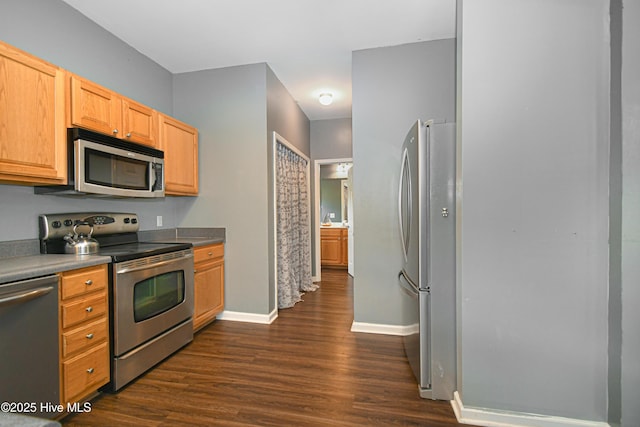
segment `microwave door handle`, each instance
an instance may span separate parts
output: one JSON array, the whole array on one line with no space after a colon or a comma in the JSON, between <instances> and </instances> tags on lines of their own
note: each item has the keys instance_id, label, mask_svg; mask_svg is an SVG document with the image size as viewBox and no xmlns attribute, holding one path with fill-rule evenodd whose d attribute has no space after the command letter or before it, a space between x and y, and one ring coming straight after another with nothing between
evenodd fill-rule
<instances>
[{"instance_id":1,"label":"microwave door handle","mask_svg":"<svg viewBox=\"0 0 640 427\"><path fill-rule=\"evenodd\" d=\"M153 181L153 184L151 190L153 191L157 191L158 189L158 174L156 168L157 170L157 163L152 163L151 171L153 175L152 177Z\"/></svg>"}]
</instances>

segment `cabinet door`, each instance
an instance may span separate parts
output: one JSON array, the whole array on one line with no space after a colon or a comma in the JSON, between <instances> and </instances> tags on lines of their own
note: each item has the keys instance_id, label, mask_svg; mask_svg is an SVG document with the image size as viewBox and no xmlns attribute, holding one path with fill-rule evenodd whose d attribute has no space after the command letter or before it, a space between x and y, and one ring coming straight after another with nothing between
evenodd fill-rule
<instances>
[{"instance_id":1,"label":"cabinet door","mask_svg":"<svg viewBox=\"0 0 640 427\"><path fill-rule=\"evenodd\" d=\"M197 129L170 117L160 115L160 146L165 154L165 193L168 195L198 195L198 136Z\"/></svg>"},{"instance_id":2,"label":"cabinet door","mask_svg":"<svg viewBox=\"0 0 640 427\"><path fill-rule=\"evenodd\" d=\"M128 99L123 99L122 104L123 130L122 134L120 135L123 139L143 144L154 147L158 147L158 120L156 111L148 107Z\"/></svg>"},{"instance_id":3,"label":"cabinet door","mask_svg":"<svg viewBox=\"0 0 640 427\"><path fill-rule=\"evenodd\" d=\"M223 310L224 304L224 259L219 259L216 261L204 264L197 267L194 277L194 329L198 329L205 325L215 318L215 316Z\"/></svg>"},{"instance_id":4,"label":"cabinet door","mask_svg":"<svg viewBox=\"0 0 640 427\"><path fill-rule=\"evenodd\" d=\"M321 229L321 265L340 265L342 256L341 255L341 237L340 230L336 229Z\"/></svg>"},{"instance_id":5,"label":"cabinet door","mask_svg":"<svg viewBox=\"0 0 640 427\"><path fill-rule=\"evenodd\" d=\"M64 88L64 71L48 63L10 46L0 41L0 181L30 184L41 183L64 184L67 178L66 137L64 114L65 93Z\"/></svg>"},{"instance_id":6,"label":"cabinet door","mask_svg":"<svg viewBox=\"0 0 640 427\"><path fill-rule=\"evenodd\" d=\"M71 92L70 103L70 126L76 126L92 130L109 135L118 136L121 131L121 125L120 121L121 111L121 99L119 95L107 89L89 81L76 76L71 76L70 87Z\"/></svg>"},{"instance_id":7,"label":"cabinet door","mask_svg":"<svg viewBox=\"0 0 640 427\"><path fill-rule=\"evenodd\" d=\"M348 266L348 229L345 228L341 230L341 258L340 265L343 266Z\"/></svg>"}]
</instances>

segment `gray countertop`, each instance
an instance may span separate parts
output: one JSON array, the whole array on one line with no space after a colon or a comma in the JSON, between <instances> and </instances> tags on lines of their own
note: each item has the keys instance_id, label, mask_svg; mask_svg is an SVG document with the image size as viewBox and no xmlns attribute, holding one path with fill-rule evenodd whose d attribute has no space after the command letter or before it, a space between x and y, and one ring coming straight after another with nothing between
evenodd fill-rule
<instances>
[{"instance_id":1,"label":"gray countertop","mask_svg":"<svg viewBox=\"0 0 640 427\"><path fill-rule=\"evenodd\" d=\"M69 270L97 265L109 263L112 259L106 256L88 255L68 255L64 254L56 255L54 254L23 256L0 259L0 284L33 278L57 273Z\"/></svg>"},{"instance_id":2,"label":"gray countertop","mask_svg":"<svg viewBox=\"0 0 640 427\"><path fill-rule=\"evenodd\" d=\"M38 239L20 241L0 242L0 284L33 278L80 268L109 263L112 258L105 256L93 255L39 254ZM139 241L171 243L191 243L194 247L217 243L224 243L226 239L226 230L222 228L179 228L175 229L164 229L138 232Z\"/></svg>"},{"instance_id":3,"label":"gray countertop","mask_svg":"<svg viewBox=\"0 0 640 427\"><path fill-rule=\"evenodd\" d=\"M170 243L190 243L195 247L218 243L224 243L226 240L226 230L223 228L178 228L176 229L154 230L138 232L139 241Z\"/></svg>"},{"instance_id":4,"label":"gray countertop","mask_svg":"<svg viewBox=\"0 0 640 427\"><path fill-rule=\"evenodd\" d=\"M191 243L195 247L218 243L224 243L224 238L188 237L176 237L174 238L161 238L146 240L150 242L169 243Z\"/></svg>"}]
</instances>

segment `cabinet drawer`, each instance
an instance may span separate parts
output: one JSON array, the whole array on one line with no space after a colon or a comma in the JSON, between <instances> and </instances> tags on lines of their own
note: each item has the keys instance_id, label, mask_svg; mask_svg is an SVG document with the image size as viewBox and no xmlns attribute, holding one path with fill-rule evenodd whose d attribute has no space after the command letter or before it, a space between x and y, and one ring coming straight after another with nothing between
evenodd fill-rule
<instances>
[{"instance_id":1,"label":"cabinet drawer","mask_svg":"<svg viewBox=\"0 0 640 427\"><path fill-rule=\"evenodd\" d=\"M328 237L332 238L339 237L342 235L342 230L344 229L338 228L321 228L321 238Z\"/></svg>"},{"instance_id":2,"label":"cabinet drawer","mask_svg":"<svg viewBox=\"0 0 640 427\"><path fill-rule=\"evenodd\" d=\"M109 378L109 351L107 343L105 342L82 354L63 363L63 383L64 401L68 402L72 402L74 398L82 396L86 390L90 389L94 390L108 382Z\"/></svg>"},{"instance_id":3,"label":"cabinet drawer","mask_svg":"<svg viewBox=\"0 0 640 427\"><path fill-rule=\"evenodd\" d=\"M98 343L106 341L108 334L108 329L107 318L105 317L97 321L65 333L62 336L62 357L65 358L75 353L85 350Z\"/></svg>"},{"instance_id":4,"label":"cabinet drawer","mask_svg":"<svg viewBox=\"0 0 640 427\"><path fill-rule=\"evenodd\" d=\"M107 300L105 292L100 293L75 301L63 304L61 308L62 326L64 328L104 316L107 311Z\"/></svg>"},{"instance_id":5,"label":"cabinet drawer","mask_svg":"<svg viewBox=\"0 0 640 427\"><path fill-rule=\"evenodd\" d=\"M202 247L198 247L194 249L194 263L205 262L209 260L217 258L224 257L224 244L220 243L220 244L211 245Z\"/></svg>"},{"instance_id":6,"label":"cabinet drawer","mask_svg":"<svg viewBox=\"0 0 640 427\"><path fill-rule=\"evenodd\" d=\"M64 300L102 289L106 288L108 278L107 275L106 265L100 265L62 273L61 290L61 298Z\"/></svg>"}]
</instances>

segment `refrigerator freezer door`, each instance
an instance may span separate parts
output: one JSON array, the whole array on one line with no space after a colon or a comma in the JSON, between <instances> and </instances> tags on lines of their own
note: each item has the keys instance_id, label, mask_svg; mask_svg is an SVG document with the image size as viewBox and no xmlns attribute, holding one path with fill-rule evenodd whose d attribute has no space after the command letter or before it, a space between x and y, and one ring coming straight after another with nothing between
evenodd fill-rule
<instances>
[{"instance_id":1,"label":"refrigerator freezer door","mask_svg":"<svg viewBox=\"0 0 640 427\"><path fill-rule=\"evenodd\" d=\"M398 278L400 287L410 296L410 308L416 316L417 322L413 325L409 325L410 333L403 337L405 352L418 384L421 397L431 398L431 374L430 331L429 323L430 313L430 294L428 291L418 290L415 284L410 281L402 271Z\"/></svg>"},{"instance_id":2,"label":"refrigerator freezer door","mask_svg":"<svg viewBox=\"0 0 640 427\"><path fill-rule=\"evenodd\" d=\"M421 368L418 380L418 384L421 397L426 398L437 398L431 394L432 384L432 359L431 321L431 292L424 290L419 290L418 300L419 306L419 311L420 359L420 364Z\"/></svg>"}]
</instances>

